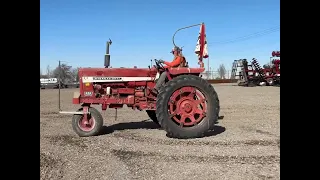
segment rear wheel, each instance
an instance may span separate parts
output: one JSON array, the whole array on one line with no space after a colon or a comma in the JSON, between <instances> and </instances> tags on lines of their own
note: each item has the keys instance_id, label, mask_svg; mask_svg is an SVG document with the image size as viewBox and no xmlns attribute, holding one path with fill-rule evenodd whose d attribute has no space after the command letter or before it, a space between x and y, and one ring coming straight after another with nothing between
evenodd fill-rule
<instances>
[{"instance_id":1,"label":"rear wheel","mask_svg":"<svg viewBox=\"0 0 320 180\"><path fill-rule=\"evenodd\" d=\"M213 130L215 123L218 119L219 111L220 109L218 96L211 84L198 76L190 75L181 75L171 80L161 89L157 98L156 111L156 115L160 125L167 131L168 136L175 138L181 138L185 139L190 138L196 138L203 137L208 131Z\"/></svg>"},{"instance_id":2,"label":"rear wheel","mask_svg":"<svg viewBox=\"0 0 320 180\"><path fill-rule=\"evenodd\" d=\"M92 107L89 107L88 110L91 113L87 115L87 121L84 117L84 115L79 115L77 114L73 115L72 122L72 126L75 133L81 137L85 137L98 135L103 125L103 118L99 111L96 109ZM83 108L82 108L77 111L83 111Z\"/></svg>"},{"instance_id":3,"label":"rear wheel","mask_svg":"<svg viewBox=\"0 0 320 180\"><path fill-rule=\"evenodd\" d=\"M156 112L153 110L146 110L147 113L150 119L155 123L159 125L159 123L156 116Z\"/></svg>"}]
</instances>

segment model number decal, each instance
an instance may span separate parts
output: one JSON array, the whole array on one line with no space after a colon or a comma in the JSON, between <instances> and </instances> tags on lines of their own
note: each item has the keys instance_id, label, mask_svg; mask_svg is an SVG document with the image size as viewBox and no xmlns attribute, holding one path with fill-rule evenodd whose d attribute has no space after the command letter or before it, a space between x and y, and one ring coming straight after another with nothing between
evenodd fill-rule
<instances>
[{"instance_id":1,"label":"model number decal","mask_svg":"<svg viewBox=\"0 0 320 180\"><path fill-rule=\"evenodd\" d=\"M84 95L87 96L91 96L92 94L92 92L84 92Z\"/></svg>"},{"instance_id":2,"label":"model number decal","mask_svg":"<svg viewBox=\"0 0 320 180\"><path fill-rule=\"evenodd\" d=\"M93 80L122 80L122 77L93 77Z\"/></svg>"}]
</instances>

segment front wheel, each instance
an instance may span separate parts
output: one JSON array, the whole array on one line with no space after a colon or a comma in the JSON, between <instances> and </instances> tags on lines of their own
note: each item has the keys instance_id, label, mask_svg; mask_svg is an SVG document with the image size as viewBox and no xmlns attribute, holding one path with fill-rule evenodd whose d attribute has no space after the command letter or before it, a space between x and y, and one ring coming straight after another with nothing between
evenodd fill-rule
<instances>
[{"instance_id":1,"label":"front wheel","mask_svg":"<svg viewBox=\"0 0 320 180\"><path fill-rule=\"evenodd\" d=\"M192 138L199 138L204 136L209 131L213 130L215 124L218 119L220 107L218 96L212 85L200 77L192 75L181 75L171 80L161 89L157 98L156 108L157 106L156 115L158 120L163 129L167 131L168 136L175 138L181 138L185 139Z\"/></svg>"},{"instance_id":2,"label":"front wheel","mask_svg":"<svg viewBox=\"0 0 320 180\"><path fill-rule=\"evenodd\" d=\"M73 129L78 136L83 137L93 136L98 135L102 128L103 124L103 118L99 111L96 109L92 107L89 107L88 110L91 113L87 115L87 120L85 120L83 115L75 114L72 119L72 125ZM83 108L82 108L77 111L83 111Z\"/></svg>"}]
</instances>

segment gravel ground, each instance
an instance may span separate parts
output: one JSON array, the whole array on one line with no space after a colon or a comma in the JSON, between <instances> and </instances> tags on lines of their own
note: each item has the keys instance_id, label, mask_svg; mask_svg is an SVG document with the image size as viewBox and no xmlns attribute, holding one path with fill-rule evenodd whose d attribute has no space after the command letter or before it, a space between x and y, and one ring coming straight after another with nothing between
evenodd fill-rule
<instances>
[{"instance_id":1,"label":"gravel ground","mask_svg":"<svg viewBox=\"0 0 320 180\"><path fill-rule=\"evenodd\" d=\"M165 131L157 129L156 125L148 119L146 112L135 111L125 108L118 110L118 117L115 121L115 110L111 109L102 113L105 125L110 127L104 129L104 135L94 137L80 138L73 132L71 125L71 115L57 114L58 91L53 89L40 90L41 97L40 104L40 179L64 179L68 180L79 179L91 180L98 179L149 179L163 179L186 180L197 179L205 180L226 179L231 180L280 179L280 87L240 87L228 84L213 85L219 95L221 106L220 116L224 116L217 125L214 135L200 139L184 140L171 139L167 137ZM79 107L72 104L72 94L78 89L63 89L61 93L62 109L73 111Z\"/></svg>"}]
</instances>

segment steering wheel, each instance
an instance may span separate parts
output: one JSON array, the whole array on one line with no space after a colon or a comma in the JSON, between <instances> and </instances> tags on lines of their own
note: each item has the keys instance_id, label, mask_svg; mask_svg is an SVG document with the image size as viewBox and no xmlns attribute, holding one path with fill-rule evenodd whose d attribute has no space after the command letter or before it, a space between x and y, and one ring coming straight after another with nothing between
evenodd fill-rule
<instances>
[{"instance_id":1,"label":"steering wheel","mask_svg":"<svg viewBox=\"0 0 320 180\"><path fill-rule=\"evenodd\" d=\"M156 69L160 70L158 69L163 69L164 70L165 69L162 63L158 62L160 61L156 59L154 59L156 66L155 64L156 68Z\"/></svg>"}]
</instances>

